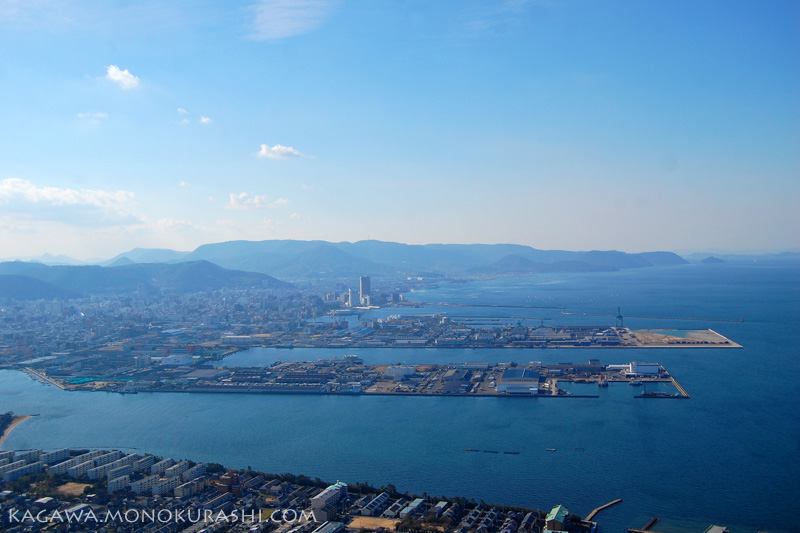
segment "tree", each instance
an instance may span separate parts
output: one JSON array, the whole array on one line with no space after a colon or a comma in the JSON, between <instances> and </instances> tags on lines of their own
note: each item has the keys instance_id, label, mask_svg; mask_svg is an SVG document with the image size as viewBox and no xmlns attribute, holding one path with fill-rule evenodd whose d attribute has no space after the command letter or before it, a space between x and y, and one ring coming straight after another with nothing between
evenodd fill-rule
<instances>
[{"instance_id":1,"label":"tree","mask_svg":"<svg viewBox=\"0 0 800 533\"><path fill-rule=\"evenodd\" d=\"M582 533L584 529L582 522L582 518L576 514L568 514L565 518L563 524L563 529L570 533Z\"/></svg>"}]
</instances>

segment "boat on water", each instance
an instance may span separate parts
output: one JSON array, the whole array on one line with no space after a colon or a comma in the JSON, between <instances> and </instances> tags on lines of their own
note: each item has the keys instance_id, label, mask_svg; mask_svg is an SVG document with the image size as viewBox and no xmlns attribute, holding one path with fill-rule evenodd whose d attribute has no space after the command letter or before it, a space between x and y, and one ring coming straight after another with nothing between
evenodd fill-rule
<instances>
[{"instance_id":1,"label":"boat on water","mask_svg":"<svg viewBox=\"0 0 800 533\"><path fill-rule=\"evenodd\" d=\"M480 452L480 450L479 449L465 448L464 451L471 452Z\"/></svg>"},{"instance_id":2,"label":"boat on water","mask_svg":"<svg viewBox=\"0 0 800 533\"><path fill-rule=\"evenodd\" d=\"M554 448L546 448L546 451L550 452L554 452L557 450Z\"/></svg>"},{"instance_id":3,"label":"boat on water","mask_svg":"<svg viewBox=\"0 0 800 533\"><path fill-rule=\"evenodd\" d=\"M643 384L642 381L637 380L633 380L629 382L629 385L634 386L640 386Z\"/></svg>"}]
</instances>

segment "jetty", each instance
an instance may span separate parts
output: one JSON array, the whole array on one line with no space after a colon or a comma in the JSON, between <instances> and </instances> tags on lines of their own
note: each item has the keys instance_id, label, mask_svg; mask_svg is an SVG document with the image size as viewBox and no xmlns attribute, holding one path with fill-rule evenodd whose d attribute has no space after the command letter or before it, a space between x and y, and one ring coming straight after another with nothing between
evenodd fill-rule
<instances>
[{"instance_id":1,"label":"jetty","mask_svg":"<svg viewBox=\"0 0 800 533\"><path fill-rule=\"evenodd\" d=\"M680 385L674 377L671 377L671 381L672 383L679 392L681 394L681 398L689 399L690 397L689 393Z\"/></svg>"},{"instance_id":2,"label":"jetty","mask_svg":"<svg viewBox=\"0 0 800 533\"><path fill-rule=\"evenodd\" d=\"M627 531L629 533L658 533L650 530L650 529L654 524L658 522L659 518L657 517L652 517L641 529L632 528L628 528Z\"/></svg>"},{"instance_id":3,"label":"jetty","mask_svg":"<svg viewBox=\"0 0 800 533\"><path fill-rule=\"evenodd\" d=\"M53 385L59 388L59 389L66 390L66 387L62 384L50 378L41 372L37 371L30 367L25 367L23 371L43 383Z\"/></svg>"},{"instance_id":4,"label":"jetty","mask_svg":"<svg viewBox=\"0 0 800 533\"><path fill-rule=\"evenodd\" d=\"M594 509L584 520L588 522L592 521L592 520L599 512L624 501L621 499L616 499L614 500Z\"/></svg>"}]
</instances>

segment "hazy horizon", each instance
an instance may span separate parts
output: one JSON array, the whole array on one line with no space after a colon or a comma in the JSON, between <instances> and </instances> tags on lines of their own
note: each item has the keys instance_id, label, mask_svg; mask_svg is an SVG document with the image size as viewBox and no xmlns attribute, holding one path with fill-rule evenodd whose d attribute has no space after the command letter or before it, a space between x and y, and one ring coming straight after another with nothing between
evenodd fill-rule
<instances>
[{"instance_id":1,"label":"hazy horizon","mask_svg":"<svg viewBox=\"0 0 800 533\"><path fill-rule=\"evenodd\" d=\"M55 254L48 252L33 256L0 256L0 262L7 261L36 261L46 258L51 258L55 260L59 258L64 258L83 263L96 263L105 262L135 250L162 250L188 254L196 250L199 246L191 249L181 250L161 247L153 248L142 246L123 250L105 256L83 257L77 257L67 254ZM671 252L684 257L696 255L744 256L759 255L796 254L800 253L800 248L777 250L740 250L736 251L715 249L681 250L670 250L653 248L644 250L598 250L602 251L618 251L631 254L650 252ZM395 241L381 241L413 246L418 245L511 245L530 246L511 242L485 243L443 243L439 242L421 243L406 243ZM594 249L578 250L569 250L561 248L557 250L571 252L580 252L599 251ZM334 244L341 243L353 243L361 241L322 241ZM315 241L320 239L284 239L308 242ZM546 251L556 250L531 246L531 248ZM230 241L221 241L217 243L208 242L200 245L217 244ZM258 242L246 239L243 241Z\"/></svg>"},{"instance_id":2,"label":"hazy horizon","mask_svg":"<svg viewBox=\"0 0 800 533\"><path fill-rule=\"evenodd\" d=\"M555 0L444 3L265 0L197 5L189 1L147 3L48 1L29 3L0 1L0 47L9 52L0 61L0 241L8 257L66 255L78 259L110 257L137 247L188 250L213 241L282 239L341 241L377 240L410 243L517 243L547 250L697 251L766 252L800 249L800 97L800 4L793 2L748 3L612 1L600 4Z\"/></svg>"}]
</instances>

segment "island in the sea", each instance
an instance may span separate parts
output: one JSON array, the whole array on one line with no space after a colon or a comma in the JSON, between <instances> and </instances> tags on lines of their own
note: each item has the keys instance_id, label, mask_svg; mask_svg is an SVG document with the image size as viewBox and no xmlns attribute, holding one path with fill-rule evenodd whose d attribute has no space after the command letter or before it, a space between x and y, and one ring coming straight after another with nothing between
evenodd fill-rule
<instances>
[{"instance_id":1,"label":"island in the sea","mask_svg":"<svg viewBox=\"0 0 800 533\"><path fill-rule=\"evenodd\" d=\"M689 393L658 363L633 362L617 365L603 365L596 358L580 364L566 363L544 364L533 361L524 366L514 362L501 363L471 362L443 364L423 364L367 365L356 355L313 361L276 362L268 367L216 367L208 364L191 366L192 357L176 358L170 362L153 365L148 356L117 358L107 356L87 358L71 367L52 367L42 370L26 367L25 371L36 378L66 390L110 391L126 394L145 392L243 393L260 394L333 394L540 397L599 397L591 394L578 395L559 387L559 382L593 383L602 388L612 382L625 382L645 389L637 398L689 398ZM646 391L647 384L665 383L674 386L676 392Z\"/></svg>"}]
</instances>

